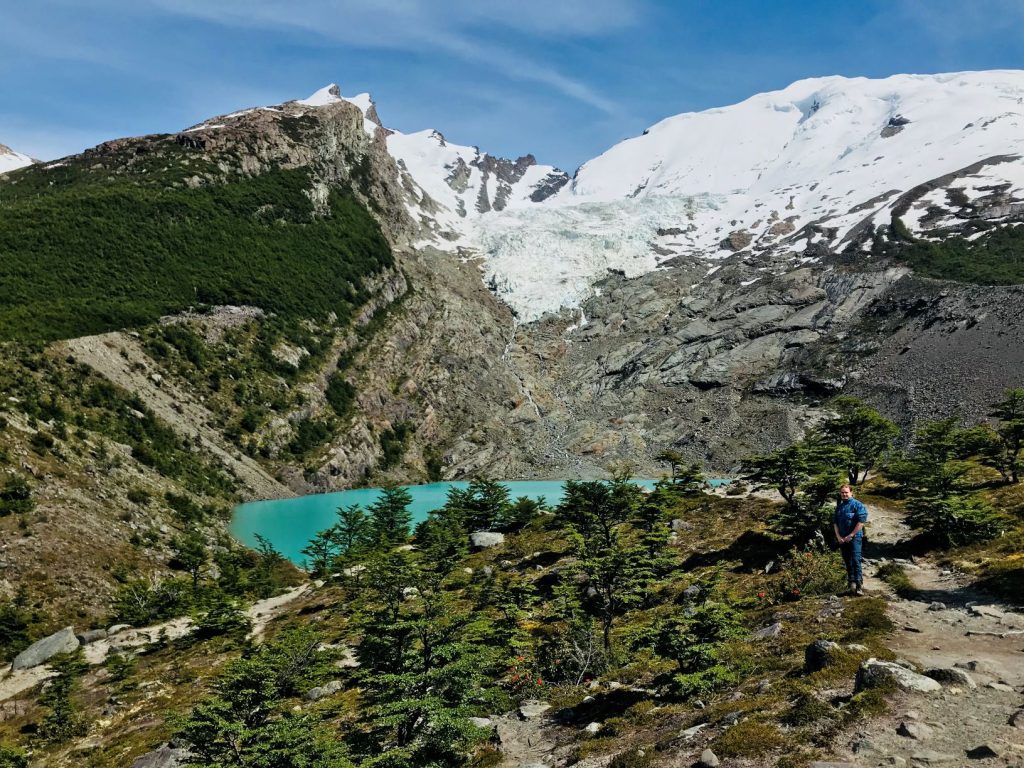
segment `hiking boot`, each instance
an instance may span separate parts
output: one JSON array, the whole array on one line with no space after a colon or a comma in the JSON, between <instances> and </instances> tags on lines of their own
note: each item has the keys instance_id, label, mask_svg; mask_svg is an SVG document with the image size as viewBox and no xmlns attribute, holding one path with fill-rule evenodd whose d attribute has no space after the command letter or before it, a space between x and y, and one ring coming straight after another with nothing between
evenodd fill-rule
<instances>
[{"instance_id":1,"label":"hiking boot","mask_svg":"<svg viewBox=\"0 0 1024 768\"><path fill-rule=\"evenodd\" d=\"M864 594L863 587L862 583L857 583L854 592L855 596L863 596Z\"/></svg>"},{"instance_id":2,"label":"hiking boot","mask_svg":"<svg viewBox=\"0 0 1024 768\"><path fill-rule=\"evenodd\" d=\"M856 592L856 584L853 582L849 582L847 588L846 595L854 595Z\"/></svg>"}]
</instances>

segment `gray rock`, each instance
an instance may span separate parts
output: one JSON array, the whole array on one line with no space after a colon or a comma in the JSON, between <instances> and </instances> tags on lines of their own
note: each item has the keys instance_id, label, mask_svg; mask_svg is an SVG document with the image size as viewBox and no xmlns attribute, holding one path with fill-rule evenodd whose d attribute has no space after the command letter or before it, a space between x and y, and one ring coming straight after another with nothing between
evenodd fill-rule
<instances>
[{"instance_id":1,"label":"gray rock","mask_svg":"<svg viewBox=\"0 0 1024 768\"><path fill-rule=\"evenodd\" d=\"M107 637L109 632L105 629L94 629L79 633L76 635L81 645L87 645Z\"/></svg>"},{"instance_id":2,"label":"gray rock","mask_svg":"<svg viewBox=\"0 0 1024 768\"><path fill-rule=\"evenodd\" d=\"M866 646L861 644L853 643L849 643L844 646L845 649L850 652L859 654L868 653L870 649Z\"/></svg>"},{"instance_id":3,"label":"gray rock","mask_svg":"<svg viewBox=\"0 0 1024 768\"><path fill-rule=\"evenodd\" d=\"M924 750L913 753L911 757L912 760L928 765L957 762L961 759L958 756L945 753L941 753L933 750Z\"/></svg>"},{"instance_id":4,"label":"gray rock","mask_svg":"<svg viewBox=\"0 0 1024 768\"><path fill-rule=\"evenodd\" d=\"M311 688L305 695L305 699L309 701L317 701L338 692L342 690L344 686L342 682L338 680L333 680L322 686Z\"/></svg>"},{"instance_id":5,"label":"gray rock","mask_svg":"<svg viewBox=\"0 0 1024 768\"><path fill-rule=\"evenodd\" d=\"M732 726L739 722L744 713L741 711L731 711L721 718L721 723L726 726Z\"/></svg>"},{"instance_id":6,"label":"gray rock","mask_svg":"<svg viewBox=\"0 0 1024 768\"><path fill-rule=\"evenodd\" d=\"M990 682L986 684L987 688L997 691L1007 693L1015 693L1014 688L1004 683L1000 682Z\"/></svg>"},{"instance_id":7,"label":"gray rock","mask_svg":"<svg viewBox=\"0 0 1024 768\"><path fill-rule=\"evenodd\" d=\"M771 639L780 636L783 630L783 624L780 622L776 622L752 633L750 637L753 639Z\"/></svg>"},{"instance_id":8,"label":"gray rock","mask_svg":"<svg viewBox=\"0 0 1024 768\"><path fill-rule=\"evenodd\" d=\"M860 768L855 764L846 762L824 761L814 761L810 763L810 768Z\"/></svg>"},{"instance_id":9,"label":"gray rock","mask_svg":"<svg viewBox=\"0 0 1024 768\"><path fill-rule=\"evenodd\" d=\"M529 700L523 702L520 706L518 712L521 719L531 719L539 717L551 709L551 705L546 702L534 700Z\"/></svg>"},{"instance_id":10,"label":"gray rock","mask_svg":"<svg viewBox=\"0 0 1024 768\"><path fill-rule=\"evenodd\" d=\"M108 628L107 631L108 635L113 635L131 629L131 625L120 623L122 624L115 624Z\"/></svg>"},{"instance_id":11,"label":"gray rock","mask_svg":"<svg viewBox=\"0 0 1024 768\"><path fill-rule=\"evenodd\" d=\"M947 684L965 687L970 689L974 689L978 686L968 672L961 669L955 668L931 668L924 671L925 675L942 683Z\"/></svg>"},{"instance_id":12,"label":"gray rock","mask_svg":"<svg viewBox=\"0 0 1024 768\"><path fill-rule=\"evenodd\" d=\"M937 601L931 603L928 607L928 611L940 611L945 610L946 607L944 603Z\"/></svg>"},{"instance_id":13,"label":"gray rock","mask_svg":"<svg viewBox=\"0 0 1024 768\"><path fill-rule=\"evenodd\" d=\"M901 722L897 729L898 734L905 737L921 741L929 739L934 735L933 729L924 723L914 720L910 720Z\"/></svg>"},{"instance_id":14,"label":"gray rock","mask_svg":"<svg viewBox=\"0 0 1024 768\"><path fill-rule=\"evenodd\" d=\"M936 680L913 672L897 664L871 658L862 663L857 673L856 686L857 691L875 687L888 683L893 683L902 690L926 693L941 691L942 687Z\"/></svg>"},{"instance_id":15,"label":"gray rock","mask_svg":"<svg viewBox=\"0 0 1024 768\"><path fill-rule=\"evenodd\" d=\"M587 733L593 735L598 733L602 727L602 723L598 722L590 722L583 730Z\"/></svg>"},{"instance_id":16,"label":"gray rock","mask_svg":"<svg viewBox=\"0 0 1024 768\"><path fill-rule=\"evenodd\" d=\"M982 674L993 675L998 675L998 671L988 662L981 660L970 660L968 661L955 663L954 667Z\"/></svg>"},{"instance_id":17,"label":"gray rock","mask_svg":"<svg viewBox=\"0 0 1024 768\"><path fill-rule=\"evenodd\" d=\"M709 723L702 723L683 730L680 734L680 737L686 740L689 740L693 738L709 725Z\"/></svg>"},{"instance_id":18,"label":"gray rock","mask_svg":"<svg viewBox=\"0 0 1024 768\"><path fill-rule=\"evenodd\" d=\"M1013 727L1024 731L1024 708L1013 713L1008 720L1008 724Z\"/></svg>"},{"instance_id":19,"label":"gray rock","mask_svg":"<svg viewBox=\"0 0 1024 768\"><path fill-rule=\"evenodd\" d=\"M698 761L697 765L703 768L716 768L721 764L719 759L709 747L703 751Z\"/></svg>"},{"instance_id":20,"label":"gray rock","mask_svg":"<svg viewBox=\"0 0 1024 768\"><path fill-rule=\"evenodd\" d=\"M72 652L78 648L80 644L71 625L34 643L16 656L12 664L12 671L31 668L40 665L55 655Z\"/></svg>"},{"instance_id":21,"label":"gray rock","mask_svg":"<svg viewBox=\"0 0 1024 768\"><path fill-rule=\"evenodd\" d=\"M1002 754L1002 750L994 742L989 742L978 746L966 751L967 757L971 759L988 759L998 757Z\"/></svg>"},{"instance_id":22,"label":"gray rock","mask_svg":"<svg viewBox=\"0 0 1024 768\"><path fill-rule=\"evenodd\" d=\"M475 532L470 534L470 540L473 547L479 549L489 548L503 544L505 540L504 534L496 532L485 532Z\"/></svg>"},{"instance_id":23,"label":"gray rock","mask_svg":"<svg viewBox=\"0 0 1024 768\"><path fill-rule=\"evenodd\" d=\"M188 750L181 748L175 748L165 744L157 749L139 757L131 764L131 768L177 768L184 765L190 754Z\"/></svg>"},{"instance_id":24,"label":"gray rock","mask_svg":"<svg viewBox=\"0 0 1024 768\"><path fill-rule=\"evenodd\" d=\"M694 600L699 596L701 592L701 588L697 585L689 585L683 592L683 596L688 600Z\"/></svg>"},{"instance_id":25,"label":"gray rock","mask_svg":"<svg viewBox=\"0 0 1024 768\"><path fill-rule=\"evenodd\" d=\"M834 642L822 639L811 642L805 649L805 668L807 672L814 672L825 668L830 664L835 653L840 650L840 646Z\"/></svg>"},{"instance_id":26,"label":"gray rock","mask_svg":"<svg viewBox=\"0 0 1024 768\"><path fill-rule=\"evenodd\" d=\"M493 722L490 718L482 717L471 717L469 719L470 723L476 727L481 728L490 728L493 726Z\"/></svg>"}]
</instances>

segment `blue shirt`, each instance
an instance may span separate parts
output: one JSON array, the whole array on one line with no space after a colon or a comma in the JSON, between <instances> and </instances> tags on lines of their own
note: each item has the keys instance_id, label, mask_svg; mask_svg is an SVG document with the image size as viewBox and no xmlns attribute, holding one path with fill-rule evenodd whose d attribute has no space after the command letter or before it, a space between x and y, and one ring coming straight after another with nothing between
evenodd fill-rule
<instances>
[{"instance_id":1,"label":"blue shirt","mask_svg":"<svg viewBox=\"0 0 1024 768\"><path fill-rule=\"evenodd\" d=\"M852 498L847 500L840 500L837 504L833 519L834 524L838 527L839 534L844 537L850 534L859 522L866 523L868 519L868 511L863 503ZM856 536L863 536L863 529L857 532Z\"/></svg>"}]
</instances>

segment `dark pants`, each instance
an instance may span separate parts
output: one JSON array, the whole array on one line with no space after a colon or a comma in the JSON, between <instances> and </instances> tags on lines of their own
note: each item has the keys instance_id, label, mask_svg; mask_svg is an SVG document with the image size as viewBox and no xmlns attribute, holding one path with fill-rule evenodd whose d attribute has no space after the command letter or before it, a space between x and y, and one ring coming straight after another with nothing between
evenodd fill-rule
<instances>
[{"instance_id":1,"label":"dark pants","mask_svg":"<svg viewBox=\"0 0 1024 768\"><path fill-rule=\"evenodd\" d=\"M857 535L850 541L846 543L840 544L840 550L846 567L848 583L862 584L863 580L861 559L862 557L862 548L863 536Z\"/></svg>"}]
</instances>

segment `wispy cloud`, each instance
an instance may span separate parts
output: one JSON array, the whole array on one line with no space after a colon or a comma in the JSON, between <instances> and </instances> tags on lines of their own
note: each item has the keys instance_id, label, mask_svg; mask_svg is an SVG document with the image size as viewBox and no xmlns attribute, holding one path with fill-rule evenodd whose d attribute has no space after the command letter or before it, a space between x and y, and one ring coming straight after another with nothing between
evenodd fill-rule
<instances>
[{"instance_id":1,"label":"wispy cloud","mask_svg":"<svg viewBox=\"0 0 1024 768\"><path fill-rule=\"evenodd\" d=\"M136 11L147 5L169 15L184 16L226 26L299 31L360 48L446 53L516 80L535 82L610 115L618 111L615 103L582 80L570 76L539 59L498 40L506 35L549 38L556 44L574 39L600 38L639 23L645 3L633 0L519 0L513 3L508 0L450 0L442 5L428 0L390 0L385 9L378 0L217 0L143 0L131 4ZM124 0L100 0L107 7L121 6Z\"/></svg>"}]
</instances>

